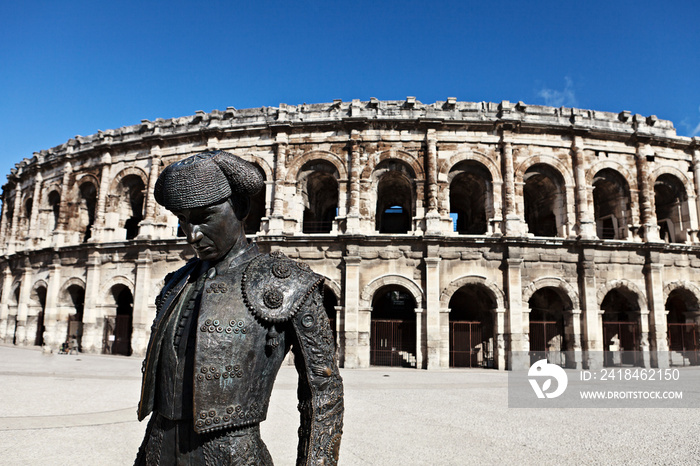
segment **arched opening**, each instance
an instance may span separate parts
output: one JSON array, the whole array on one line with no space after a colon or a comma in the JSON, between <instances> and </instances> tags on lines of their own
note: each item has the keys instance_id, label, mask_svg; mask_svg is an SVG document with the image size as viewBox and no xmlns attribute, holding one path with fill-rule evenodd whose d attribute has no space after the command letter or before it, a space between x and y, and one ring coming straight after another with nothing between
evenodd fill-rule
<instances>
[{"instance_id":1,"label":"arched opening","mask_svg":"<svg viewBox=\"0 0 700 466\"><path fill-rule=\"evenodd\" d=\"M325 311L329 319L329 324L333 334L333 338L337 345L337 331L336 327L337 317L337 312L336 307L338 306L338 302L337 298L334 293L328 286L324 286L324 290L323 303Z\"/></svg>"},{"instance_id":2,"label":"arched opening","mask_svg":"<svg viewBox=\"0 0 700 466\"><path fill-rule=\"evenodd\" d=\"M68 304L72 306L74 312L69 313L68 319L67 340L75 336L78 342L78 345L81 351L82 349L83 321L84 305L84 300L85 296L84 289L78 285L72 285L68 287L67 292L69 300Z\"/></svg>"},{"instance_id":3,"label":"arched opening","mask_svg":"<svg viewBox=\"0 0 700 466\"><path fill-rule=\"evenodd\" d=\"M79 193L80 195L78 216L79 214L79 219L80 231L83 236L83 242L87 241L91 238L93 225L95 220L95 211L97 200L97 191L95 185L90 182L86 182L80 185Z\"/></svg>"},{"instance_id":4,"label":"arched opening","mask_svg":"<svg viewBox=\"0 0 700 466\"><path fill-rule=\"evenodd\" d=\"M603 326L603 339L604 361L605 366L618 366L629 365L636 366L641 362L638 355L640 336L640 310L636 295L626 288L615 288L607 293L601 305L603 312L602 322Z\"/></svg>"},{"instance_id":5,"label":"arched opening","mask_svg":"<svg viewBox=\"0 0 700 466\"><path fill-rule=\"evenodd\" d=\"M700 365L698 338L700 337L696 320L700 316L698 302L694 294L685 289L679 288L674 290L669 294L665 306L667 313L668 342L670 353L670 364L675 365Z\"/></svg>"},{"instance_id":6,"label":"arched opening","mask_svg":"<svg viewBox=\"0 0 700 466\"><path fill-rule=\"evenodd\" d=\"M47 231L52 232L58 227L60 210L60 194L56 191L51 191L48 196L48 205L50 211L47 220Z\"/></svg>"},{"instance_id":7,"label":"arched opening","mask_svg":"<svg viewBox=\"0 0 700 466\"><path fill-rule=\"evenodd\" d=\"M33 199L30 197L25 200L24 206L24 210L21 222L20 223L20 230L25 232L28 236L29 230L30 225L29 224L31 217L33 206Z\"/></svg>"},{"instance_id":8,"label":"arched opening","mask_svg":"<svg viewBox=\"0 0 700 466\"><path fill-rule=\"evenodd\" d=\"M381 233L406 233L412 230L411 223L413 212L414 197L412 183L413 175L405 165L397 161L387 160L378 165L376 170L379 174L377 188L376 213L375 221L377 230Z\"/></svg>"},{"instance_id":9,"label":"arched opening","mask_svg":"<svg viewBox=\"0 0 700 466\"><path fill-rule=\"evenodd\" d=\"M449 305L450 310L449 317L450 326L449 345L450 350L449 361L450 367L479 367L494 368L494 344L495 340L493 311L496 307L496 303L483 286L475 285L466 285L456 291L450 300Z\"/></svg>"},{"instance_id":10,"label":"arched opening","mask_svg":"<svg viewBox=\"0 0 700 466\"><path fill-rule=\"evenodd\" d=\"M607 168L596 173L593 182L594 215L598 239L626 239L628 235L628 223L631 218L629 186L626 180L615 170Z\"/></svg>"},{"instance_id":11,"label":"arched opening","mask_svg":"<svg viewBox=\"0 0 700 466\"><path fill-rule=\"evenodd\" d=\"M477 162L469 161L463 161L450 170L449 178L451 178L449 195L450 205L450 215L453 220L454 230L461 234L486 234L488 225L488 219L493 216L491 198L492 188L491 175L487 169Z\"/></svg>"},{"instance_id":12,"label":"arched opening","mask_svg":"<svg viewBox=\"0 0 700 466\"><path fill-rule=\"evenodd\" d=\"M34 330L34 346L43 346L43 335L45 330L44 321L44 316L46 304L46 287L42 286L38 286L32 290L30 299L31 313L27 316L27 320L26 324L28 332L28 338L30 330Z\"/></svg>"},{"instance_id":13,"label":"arched opening","mask_svg":"<svg viewBox=\"0 0 700 466\"><path fill-rule=\"evenodd\" d=\"M570 344L566 329L566 316L572 311L569 298L564 299L560 290L553 287L543 287L533 293L528 303L530 309L529 334L531 363L541 359L547 359L549 363L566 366L566 352L569 348Z\"/></svg>"},{"instance_id":14,"label":"arched opening","mask_svg":"<svg viewBox=\"0 0 700 466\"><path fill-rule=\"evenodd\" d=\"M266 193L267 185L263 182L263 187L261 191L250 198L250 211L244 222L244 229L246 234L252 235L257 233L260 231L261 221L266 215ZM264 182L266 180L265 173L257 164L253 163L253 166L258 170Z\"/></svg>"},{"instance_id":15,"label":"arched opening","mask_svg":"<svg viewBox=\"0 0 700 466\"><path fill-rule=\"evenodd\" d=\"M300 193L304 208L302 229L304 233L331 233L333 223L338 211L338 192L337 169L330 163L323 161L311 161L304 165L300 171L299 180Z\"/></svg>"},{"instance_id":16,"label":"arched opening","mask_svg":"<svg viewBox=\"0 0 700 466\"><path fill-rule=\"evenodd\" d=\"M138 175L127 175L120 181L120 201L119 205L120 213L120 218L123 219L123 227L126 231L126 240L137 238L139 230L139 224L143 218L143 209L145 186L143 181Z\"/></svg>"},{"instance_id":17,"label":"arched opening","mask_svg":"<svg viewBox=\"0 0 700 466\"><path fill-rule=\"evenodd\" d=\"M11 300L9 304L8 329L12 329L12 342L15 346L17 343L17 328L18 324L17 317L19 304L21 283L17 283L11 295Z\"/></svg>"},{"instance_id":18,"label":"arched opening","mask_svg":"<svg viewBox=\"0 0 700 466\"><path fill-rule=\"evenodd\" d=\"M133 312L133 296L131 290L124 285L119 284L113 286L111 290L111 294L114 300L115 316L105 316L105 352L115 354L130 356L132 351L131 343Z\"/></svg>"},{"instance_id":19,"label":"arched opening","mask_svg":"<svg viewBox=\"0 0 700 466\"><path fill-rule=\"evenodd\" d=\"M383 366L416 367L416 316L415 312L416 304L412 295L403 287L396 285L389 285L381 288L375 293L372 303L371 328L370 365Z\"/></svg>"},{"instance_id":20,"label":"arched opening","mask_svg":"<svg viewBox=\"0 0 700 466\"><path fill-rule=\"evenodd\" d=\"M536 236L543 236L547 237L564 236L563 229L566 222L566 208L565 197L563 188L564 184L562 177L556 170L546 164L535 164L525 172L523 193L524 199L524 215L530 233Z\"/></svg>"},{"instance_id":21,"label":"arched opening","mask_svg":"<svg viewBox=\"0 0 700 466\"><path fill-rule=\"evenodd\" d=\"M668 243L675 242L681 243L686 241L686 231L689 227L689 216L687 198L687 194L681 181L675 176L668 174L663 174L658 177L654 185L655 197L655 208L657 220L660 230L660 238Z\"/></svg>"}]
</instances>

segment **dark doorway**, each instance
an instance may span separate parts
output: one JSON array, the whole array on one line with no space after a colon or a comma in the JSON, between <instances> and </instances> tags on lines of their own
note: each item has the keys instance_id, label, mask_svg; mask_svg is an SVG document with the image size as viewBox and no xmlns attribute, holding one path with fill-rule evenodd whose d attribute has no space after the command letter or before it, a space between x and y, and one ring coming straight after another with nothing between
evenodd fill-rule
<instances>
[{"instance_id":1,"label":"dark doorway","mask_svg":"<svg viewBox=\"0 0 700 466\"><path fill-rule=\"evenodd\" d=\"M450 323L449 346L450 350L449 363L450 367L471 367L494 368L494 321L492 311L496 306L494 301L481 285L466 285L455 292L449 303L450 312L449 317Z\"/></svg>"},{"instance_id":2,"label":"dark doorway","mask_svg":"<svg viewBox=\"0 0 700 466\"><path fill-rule=\"evenodd\" d=\"M114 340L112 346L112 354L117 354L129 356L132 353L131 344L133 310L133 297L131 292L126 286L114 287L113 290L117 305L117 309L114 326Z\"/></svg>"},{"instance_id":3,"label":"dark doorway","mask_svg":"<svg viewBox=\"0 0 700 466\"><path fill-rule=\"evenodd\" d=\"M668 339L671 364L680 366L700 364L700 358L698 354L700 349L698 327L693 316L697 316L698 302L694 295L686 289L676 289L671 292L666 302L665 308L668 312L667 317Z\"/></svg>"},{"instance_id":4,"label":"dark doorway","mask_svg":"<svg viewBox=\"0 0 700 466\"><path fill-rule=\"evenodd\" d=\"M71 285L67 291L72 305L75 311L74 313L69 314L69 319L67 333L67 339L73 336L77 337L79 348L82 352L83 319L84 307L84 300L85 294L83 288L77 285Z\"/></svg>"},{"instance_id":5,"label":"dark doorway","mask_svg":"<svg viewBox=\"0 0 700 466\"><path fill-rule=\"evenodd\" d=\"M562 366L566 366L565 350L569 349L565 331L565 311L570 308L555 288L551 287L545 287L536 291L529 300L530 314L529 332L530 346L530 355L531 363L541 359L546 359L550 362Z\"/></svg>"},{"instance_id":6,"label":"dark doorway","mask_svg":"<svg viewBox=\"0 0 700 466\"><path fill-rule=\"evenodd\" d=\"M635 295L628 290L621 288L616 288L607 293L601 305L603 312L603 337L604 363L605 367L620 366L637 366L642 362L639 353L639 308Z\"/></svg>"},{"instance_id":7,"label":"dark doorway","mask_svg":"<svg viewBox=\"0 0 700 466\"><path fill-rule=\"evenodd\" d=\"M35 297L40 307L39 308L36 318L36 331L34 343L35 346L43 346L44 339L43 338L44 332L45 330L44 321L46 302L46 288L40 287L35 290L36 295Z\"/></svg>"},{"instance_id":8,"label":"dark doorway","mask_svg":"<svg viewBox=\"0 0 700 466\"><path fill-rule=\"evenodd\" d=\"M391 285L381 288L375 295L372 306L370 365L382 366L416 367L416 322L415 309L416 305L412 295L400 286Z\"/></svg>"}]
</instances>

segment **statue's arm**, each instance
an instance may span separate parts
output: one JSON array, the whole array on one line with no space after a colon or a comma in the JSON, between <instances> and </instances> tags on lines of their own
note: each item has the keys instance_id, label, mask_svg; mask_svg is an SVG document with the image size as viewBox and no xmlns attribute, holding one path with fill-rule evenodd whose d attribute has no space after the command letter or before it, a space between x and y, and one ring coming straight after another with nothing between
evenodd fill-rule
<instances>
[{"instance_id":1,"label":"statue's arm","mask_svg":"<svg viewBox=\"0 0 700 466\"><path fill-rule=\"evenodd\" d=\"M301 423L298 448L297 465L336 465L342 432L343 414L343 387L336 360L334 340L324 308L321 290L322 284L319 284L293 318L292 323L295 335L292 349L296 368L299 374L298 394Z\"/></svg>"}]
</instances>

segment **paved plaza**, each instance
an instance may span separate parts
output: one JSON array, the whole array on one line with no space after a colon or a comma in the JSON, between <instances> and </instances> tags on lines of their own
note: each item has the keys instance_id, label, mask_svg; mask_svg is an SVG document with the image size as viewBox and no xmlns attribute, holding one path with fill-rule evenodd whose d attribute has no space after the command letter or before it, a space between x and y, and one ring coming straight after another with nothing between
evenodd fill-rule
<instances>
[{"instance_id":1,"label":"paved plaza","mask_svg":"<svg viewBox=\"0 0 700 466\"><path fill-rule=\"evenodd\" d=\"M635 464L696 464L700 455L700 411L693 409L547 409L508 409L507 404L507 373L483 370L425 371L374 367L369 369L343 370L346 398L345 427L340 456L340 465L440 465L501 464L534 465ZM136 422L136 410L140 386L140 358L90 355L43 355L40 350L0 346L0 390L4 397L0 407L0 464L8 465L127 465L132 463L147 424ZM262 425L262 433L277 466L294 465L298 419L296 404L296 373L293 367L283 366L277 381L267 421Z\"/></svg>"}]
</instances>

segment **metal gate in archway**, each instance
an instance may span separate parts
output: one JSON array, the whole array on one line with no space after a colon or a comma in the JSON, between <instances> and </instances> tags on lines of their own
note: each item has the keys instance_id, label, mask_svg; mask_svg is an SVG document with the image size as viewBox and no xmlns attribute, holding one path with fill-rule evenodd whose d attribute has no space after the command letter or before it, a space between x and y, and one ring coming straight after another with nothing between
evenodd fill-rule
<instances>
[{"instance_id":1,"label":"metal gate in archway","mask_svg":"<svg viewBox=\"0 0 700 466\"><path fill-rule=\"evenodd\" d=\"M467 367L471 368L480 367L493 367L493 350L490 346L489 342L493 335L485 335L482 323L477 321L451 321L450 325L449 346L450 344L449 363L450 367Z\"/></svg>"},{"instance_id":2,"label":"metal gate in archway","mask_svg":"<svg viewBox=\"0 0 700 466\"><path fill-rule=\"evenodd\" d=\"M564 336L564 327L562 321L530 321L529 328L530 358L532 364L540 359L546 359L554 364L564 365L563 355L566 348Z\"/></svg>"},{"instance_id":3,"label":"metal gate in archway","mask_svg":"<svg viewBox=\"0 0 700 466\"><path fill-rule=\"evenodd\" d=\"M698 340L700 336L698 332L696 323L668 323L668 331L669 349L671 352L680 353L684 364L696 365L700 364L700 358L698 354L700 347Z\"/></svg>"},{"instance_id":4,"label":"metal gate in archway","mask_svg":"<svg viewBox=\"0 0 700 466\"><path fill-rule=\"evenodd\" d=\"M414 321L392 320L381 320L372 320L371 329L370 364L377 366L416 367L416 324Z\"/></svg>"},{"instance_id":5,"label":"metal gate in archway","mask_svg":"<svg viewBox=\"0 0 700 466\"><path fill-rule=\"evenodd\" d=\"M605 366L617 366L630 365L635 366L639 364L638 338L639 334L639 326L637 322L623 322L603 322L604 351L605 357L604 362Z\"/></svg>"}]
</instances>

